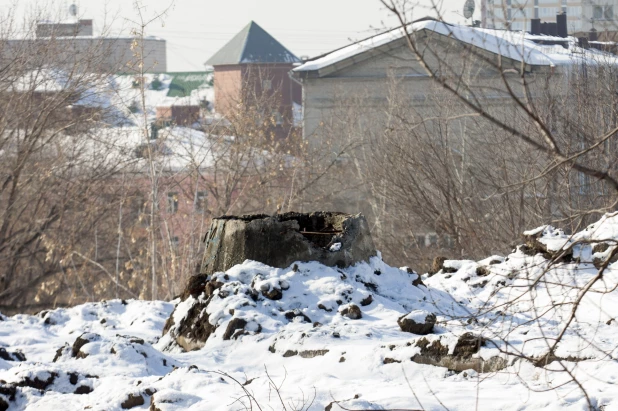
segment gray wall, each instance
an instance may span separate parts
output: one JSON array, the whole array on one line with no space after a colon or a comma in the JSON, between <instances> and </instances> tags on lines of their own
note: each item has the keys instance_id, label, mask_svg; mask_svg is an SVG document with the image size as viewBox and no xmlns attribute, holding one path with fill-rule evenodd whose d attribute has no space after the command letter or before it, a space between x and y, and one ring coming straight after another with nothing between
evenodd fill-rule
<instances>
[{"instance_id":1,"label":"gray wall","mask_svg":"<svg viewBox=\"0 0 618 411\"><path fill-rule=\"evenodd\" d=\"M39 56L39 61L34 61L33 64L51 64L62 66L73 67L76 63L84 67L84 71L107 71L117 73L134 73L140 71L135 63L138 59L131 47L135 39L130 37L118 38L83 37L60 37L55 38L8 40L0 43L0 58L4 61L12 60L24 54L29 54L28 61L33 61L32 56ZM167 71L166 52L166 41L158 38L144 38L143 47L144 72L159 73Z\"/></svg>"}]
</instances>

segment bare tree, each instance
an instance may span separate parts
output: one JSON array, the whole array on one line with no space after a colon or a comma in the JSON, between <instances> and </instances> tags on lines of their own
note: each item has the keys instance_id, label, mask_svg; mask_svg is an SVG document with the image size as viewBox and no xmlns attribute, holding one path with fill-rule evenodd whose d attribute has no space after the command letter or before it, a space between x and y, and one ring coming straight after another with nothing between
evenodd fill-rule
<instances>
[{"instance_id":1,"label":"bare tree","mask_svg":"<svg viewBox=\"0 0 618 411\"><path fill-rule=\"evenodd\" d=\"M410 18L416 9L406 1L383 1L383 5L399 19L401 26L391 33L408 52L393 48L384 56L391 64L386 90L379 90L368 83L364 89L332 91L336 105L325 118L321 132L333 138L353 142L356 148L351 158L356 170L352 186L360 188L364 200L357 205L370 217L380 247L389 261L428 268L433 257L442 254L453 257L479 258L495 252L507 252L525 228L545 223L555 223L573 230L616 208L616 177L613 151L616 129L614 80L616 68L613 58L593 50L574 56L570 64L560 67L538 67L531 71L526 63L529 51L514 44L506 56L488 52L479 46L458 39L461 34L448 32L452 26L444 24L446 34L416 29ZM386 103L375 106L376 95L384 95Z\"/></svg>"},{"instance_id":2,"label":"bare tree","mask_svg":"<svg viewBox=\"0 0 618 411\"><path fill-rule=\"evenodd\" d=\"M2 157L0 195L0 257L2 261L0 292L3 310L32 309L72 301L75 295L92 295L90 284L82 278L76 282L77 271L87 263L70 259L74 252L84 253L84 238L93 239L92 230L115 206L117 189L107 186L109 178L124 168L121 158L111 158L105 154L106 147L99 142L95 129L114 119L116 114L94 102L101 87L106 87L110 77L101 69L105 56L101 44L95 43L78 56L66 52L66 44L54 39L12 41L18 30L33 30L30 22L39 20L36 15L21 28L10 14L5 15L0 53L1 66L0 82L1 104L0 127L0 148Z\"/></svg>"}]
</instances>

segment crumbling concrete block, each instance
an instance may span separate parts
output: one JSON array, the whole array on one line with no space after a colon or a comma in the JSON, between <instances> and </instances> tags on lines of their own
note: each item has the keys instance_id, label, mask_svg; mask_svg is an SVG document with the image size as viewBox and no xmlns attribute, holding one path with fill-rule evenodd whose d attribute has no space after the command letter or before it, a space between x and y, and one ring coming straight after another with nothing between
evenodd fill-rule
<instances>
[{"instance_id":1,"label":"crumbling concrete block","mask_svg":"<svg viewBox=\"0 0 618 411\"><path fill-rule=\"evenodd\" d=\"M316 261L329 266L346 267L361 261L367 261L377 253L366 220L361 214L353 215L335 212L316 212L307 214L291 212L274 216L263 215L225 216L213 219L210 229L205 238L206 248L200 272L204 274L210 274L228 269L247 260L254 260L274 267L285 268L297 261Z\"/></svg>"}]
</instances>

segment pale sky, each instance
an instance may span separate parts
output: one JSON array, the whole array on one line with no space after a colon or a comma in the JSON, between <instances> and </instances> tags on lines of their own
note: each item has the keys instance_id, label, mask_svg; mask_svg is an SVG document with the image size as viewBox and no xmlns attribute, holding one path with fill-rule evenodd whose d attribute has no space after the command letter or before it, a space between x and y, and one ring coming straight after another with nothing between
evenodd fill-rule
<instances>
[{"instance_id":1,"label":"pale sky","mask_svg":"<svg viewBox=\"0 0 618 411\"><path fill-rule=\"evenodd\" d=\"M396 25L396 21L378 0L141 0L144 15L150 17L161 13L172 4L167 13L162 19L151 23L146 30L148 35L154 35L167 39L167 71L200 71L204 69L204 62L239 31L252 20L256 22L272 35L297 56L316 56ZM110 22L114 32L127 34L138 16L132 0L53 0L49 1L33 0L0 0L0 9L6 11L15 6L20 16L34 7L49 10L49 18L54 20L54 16L69 15L65 11L74 2L78 5L80 18L94 19L95 32ZM443 0L442 12L448 22L463 23L463 18L460 14L465 0ZM414 20L430 14L426 7L417 7L414 11ZM418 0L421 4L432 0Z\"/></svg>"}]
</instances>

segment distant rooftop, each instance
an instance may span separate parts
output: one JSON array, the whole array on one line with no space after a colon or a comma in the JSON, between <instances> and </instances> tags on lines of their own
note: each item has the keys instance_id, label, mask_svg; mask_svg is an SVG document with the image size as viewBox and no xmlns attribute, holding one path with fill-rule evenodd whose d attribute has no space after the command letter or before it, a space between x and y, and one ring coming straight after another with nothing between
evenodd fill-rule
<instances>
[{"instance_id":1,"label":"distant rooftop","mask_svg":"<svg viewBox=\"0 0 618 411\"><path fill-rule=\"evenodd\" d=\"M221 65L236 64L259 63L293 63L300 62L300 59L293 54L279 42L256 23L252 21L237 34L222 48L205 63L212 66Z\"/></svg>"}]
</instances>

